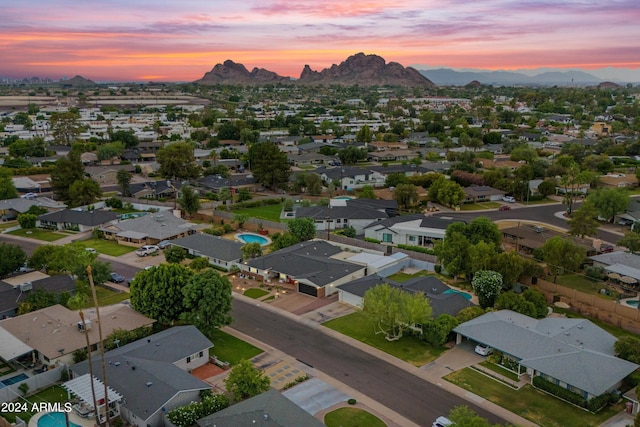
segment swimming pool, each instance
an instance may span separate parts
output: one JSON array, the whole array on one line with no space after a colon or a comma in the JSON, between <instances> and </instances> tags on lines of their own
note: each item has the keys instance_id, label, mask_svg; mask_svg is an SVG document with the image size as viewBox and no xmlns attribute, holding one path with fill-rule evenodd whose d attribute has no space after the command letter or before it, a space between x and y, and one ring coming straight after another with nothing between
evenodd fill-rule
<instances>
[{"instance_id":1,"label":"swimming pool","mask_svg":"<svg viewBox=\"0 0 640 427\"><path fill-rule=\"evenodd\" d=\"M624 302L630 306L637 308L638 306L638 300L628 300Z\"/></svg>"},{"instance_id":2,"label":"swimming pool","mask_svg":"<svg viewBox=\"0 0 640 427\"><path fill-rule=\"evenodd\" d=\"M23 373L22 373L15 376L2 380L1 382L4 386L8 386L22 381L28 379L27 375Z\"/></svg>"},{"instance_id":3,"label":"swimming pool","mask_svg":"<svg viewBox=\"0 0 640 427\"><path fill-rule=\"evenodd\" d=\"M235 238L245 243L253 243L258 242L262 247L271 243L271 239L268 238L261 235L256 234L252 233L240 233L235 235Z\"/></svg>"},{"instance_id":4,"label":"swimming pool","mask_svg":"<svg viewBox=\"0 0 640 427\"><path fill-rule=\"evenodd\" d=\"M39 427L62 427L66 426L65 414L61 412L51 412L43 414L38 420L36 425ZM82 427L70 421L69 424L70 427Z\"/></svg>"},{"instance_id":5,"label":"swimming pool","mask_svg":"<svg viewBox=\"0 0 640 427\"><path fill-rule=\"evenodd\" d=\"M449 289L445 291L442 293L447 294L459 294L461 295L468 300L471 300L472 296L471 294L457 290L453 289Z\"/></svg>"}]
</instances>

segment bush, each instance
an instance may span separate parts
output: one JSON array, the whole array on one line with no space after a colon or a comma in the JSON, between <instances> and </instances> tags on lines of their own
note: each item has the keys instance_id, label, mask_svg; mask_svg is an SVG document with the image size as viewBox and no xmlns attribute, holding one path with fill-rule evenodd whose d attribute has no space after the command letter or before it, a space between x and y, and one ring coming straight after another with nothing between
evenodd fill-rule
<instances>
[{"instance_id":1,"label":"bush","mask_svg":"<svg viewBox=\"0 0 640 427\"><path fill-rule=\"evenodd\" d=\"M535 376L533 379L533 385L538 388L571 403L581 407L586 408L587 404L586 399L582 396L558 385L552 383L539 376Z\"/></svg>"},{"instance_id":2,"label":"bush","mask_svg":"<svg viewBox=\"0 0 640 427\"><path fill-rule=\"evenodd\" d=\"M203 230L204 233L216 236L221 236L226 233L225 232L223 228L217 227L212 227L214 228L210 228Z\"/></svg>"},{"instance_id":3,"label":"bush","mask_svg":"<svg viewBox=\"0 0 640 427\"><path fill-rule=\"evenodd\" d=\"M440 274L442 271L442 265L438 264L434 265L434 271L438 274Z\"/></svg>"},{"instance_id":4,"label":"bush","mask_svg":"<svg viewBox=\"0 0 640 427\"><path fill-rule=\"evenodd\" d=\"M307 373L307 375L297 377L295 380L284 385L285 386L281 389L284 390L288 389L290 388L311 378L310 377Z\"/></svg>"},{"instance_id":5,"label":"bush","mask_svg":"<svg viewBox=\"0 0 640 427\"><path fill-rule=\"evenodd\" d=\"M347 403L350 405L355 405L357 403L356 399L351 398L349 399L348 399Z\"/></svg>"},{"instance_id":6,"label":"bush","mask_svg":"<svg viewBox=\"0 0 640 427\"><path fill-rule=\"evenodd\" d=\"M106 206L116 209L120 209L123 208L123 201L117 198L113 197L108 199L105 202Z\"/></svg>"},{"instance_id":7,"label":"bush","mask_svg":"<svg viewBox=\"0 0 640 427\"><path fill-rule=\"evenodd\" d=\"M36 215L24 213L25 214L19 214L17 218L19 224L22 229L30 229L35 228L37 219Z\"/></svg>"},{"instance_id":8,"label":"bush","mask_svg":"<svg viewBox=\"0 0 640 427\"><path fill-rule=\"evenodd\" d=\"M373 238L369 238L365 237L364 240L364 241L373 243L377 243L377 244L381 243L381 241Z\"/></svg>"},{"instance_id":9,"label":"bush","mask_svg":"<svg viewBox=\"0 0 640 427\"><path fill-rule=\"evenodd\" d=\"M398 244L397 246L398 248L417 252L434 255L435 251L433 249L425 248L420 246L406 245L402 244Z\"/></svg>"}]
</instances>

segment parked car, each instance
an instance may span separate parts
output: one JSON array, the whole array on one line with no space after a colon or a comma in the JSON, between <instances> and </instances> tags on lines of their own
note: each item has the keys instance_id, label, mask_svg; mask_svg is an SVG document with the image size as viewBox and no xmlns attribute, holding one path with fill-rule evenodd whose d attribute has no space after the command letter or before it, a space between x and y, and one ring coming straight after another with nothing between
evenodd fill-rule
<instances>
[{"instance_id":1,"label":"parked car","mask_svg":"<svg viewBox=\"0 0 640 427\"><path fill-rule=\"evenodd\" d=\"M159 251L161 249L156 245L144 245L135 251L136 255L137 255L141 257L147 256L155 253Z\"/></svg>"},{"instance_id":2,"label":"parked car","mask_svg":"<svg viewBox=\"0 0 640 427\"><path fill-rule=\"evenodd\" d=\"M452 421L447 418L443 416L440 416L433 422L432 427L444 427L453 426L454 424Z\"/></svg>"},{"instance_id":3,"label":"parked car","mask_svg":"<svg viewBox=\"0 0 640 427\"><path fill-rule=\"evenodd\" d=\"M510 211L511 209L511 207L507 205L501 205L498 210L501 211Z\"/></svg>"},{"instance_id":4,"label":"parked car","mask_svg":"<svg viewBox=\"0 0 640 427\"><path fill-rule=\"evenodd\" d=\"M514 197L510 196L505 196L501 199L504 201L510 203L515 203L516 201Z\"/></svg>"},{"instance_id":5,"label":"parked car","mask_svg":"<svg viewBox=\"0 0 640 427\"><path fill-rule=\"evenodd\" d=\"M633 221L628 219L623 218L618 221L618 223L619 225L624 226L629 226L633 225Z\"/></svg>"},{"instance_id":6,"label":"parked car","mask_svg":"<svg viewBox=\"0 0 640 427\"><path fill-rule=\"evenodd\" d=\"M124 276L123 276L118 273L114 272L110 273L110 280L115 283L123 283L125 280Z\"/></svg>"},{"instance_id":7,"label":"parked car","mask_svg":"<svg viewBox=\"0 0 640 427\"><path fill-rule=\"evenodd\" d=\"M168 240L164 240L160 242L159 242L157 246L161 249L163 250L167 247L171 245L171 242Z\"/></svg>"},{"instance_id":8,"label":"parked car","mask_svg":"<svg viewBox=\"0 0 640 427\"><path fill-rule=\"evenodd\" d=\"M483 344L479 344L475 347L474 352L482 356L487 356L493 353L493 349L492 349L488 346Z\"/></svg>"},{"instance_id":9,"label":"parked car","mask_svg":"<svg viewBox=\"0 0 640 427\"><path fill-rule=\"evenodd\" d=\"M30 192L23 195L21 195L21 198L29 200L33 200L37 198L38 196L36 193Z\"/></svg>"}]
</instances>

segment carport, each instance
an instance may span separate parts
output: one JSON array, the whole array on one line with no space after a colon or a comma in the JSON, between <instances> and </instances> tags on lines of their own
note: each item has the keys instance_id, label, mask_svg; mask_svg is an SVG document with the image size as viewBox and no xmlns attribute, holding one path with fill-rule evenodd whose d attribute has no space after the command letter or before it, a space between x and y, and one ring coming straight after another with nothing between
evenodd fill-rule
<instances>
[{"instance_id":1,"label":"carport","mask_svg":"<svg viewBox=\"0 0 640 427\"><path fill-rule=\"evenodd\" d=\"M33 351L33 349L14 336L9 332L3 328L0 328L0 342L3 344L0 347L0 358L8 362L21 356Z\"/></svg>"}]
</instances>

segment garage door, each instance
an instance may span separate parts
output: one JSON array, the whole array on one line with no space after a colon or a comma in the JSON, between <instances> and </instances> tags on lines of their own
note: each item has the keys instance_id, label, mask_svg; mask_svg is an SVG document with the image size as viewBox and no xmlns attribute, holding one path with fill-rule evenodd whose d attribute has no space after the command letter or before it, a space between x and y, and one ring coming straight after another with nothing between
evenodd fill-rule
<instances>
[{"instance_id":1,"label":"garage door","mask_svg":"<svg viewBox=\"0 0 640 427\"><path fill-rule=\"evenodd\" d=\"M316 297L317 297L317 288L314 287L310 285L299 283L298 286L298 292Z\"/></svg>"}]
</instances>

